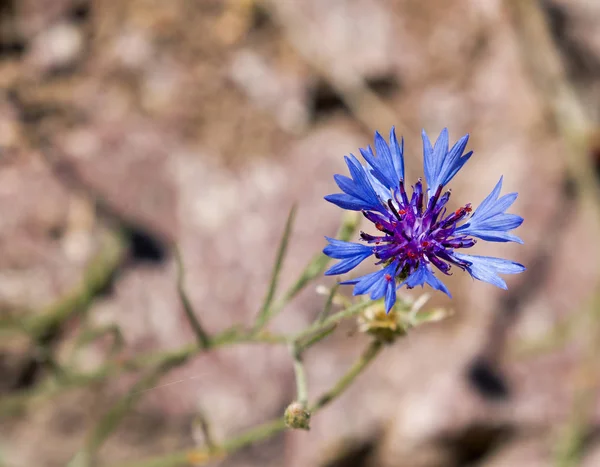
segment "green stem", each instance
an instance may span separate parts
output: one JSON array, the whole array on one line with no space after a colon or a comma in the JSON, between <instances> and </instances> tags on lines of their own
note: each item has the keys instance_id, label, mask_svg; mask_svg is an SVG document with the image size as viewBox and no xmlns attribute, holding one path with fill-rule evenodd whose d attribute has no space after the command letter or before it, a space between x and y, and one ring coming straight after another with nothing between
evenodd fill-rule
<instances>
[{"instance_id":1,"label":"green stem","mask_svg":"<svg viewBox=\"0 0 600 467\"><path fill-rule=\"evenodd\" d=\"M321 330L305 339L298 342L298 350L301 352L311 347L325 338L335 331L337 327L337 323L334 323L329 327L321 329Z\"/></svg>"},{"instance_id":2,"label":"green stem","mask_svg":"<svg viewBox=\"0 0 600 467\"><path fill-rule=\"evenodd\" d=\"M114 377L124 372L140 371L159 366L165 362L177 360L183 363L203 350L198 344L194 343L183 346L175 350L158 352L147 355L141 355L125 361L111 361L95 371L88 373L75 373L71 372L59 384L55 381L48 381L29 390L23 391L17 394L4 397L0 400L0 415L8 415L17 413L30 404L44 402L70 389L89 385L103 381L110 377ZM253 334L232 328L213 337L210 341L210 350L230 345L245 344L286 344L290 341L284 336L267 333Z\"/></svg>"},{"instance_id":3,"label":"green stem","mask_svg":"<svg viewBox=\"0 0 600 467\"><path fill-rule=\"evenodd\" d=\"M365 301L356 304L346 309L334 314L320 322L318 321L313 324L293 337L294 342L306 338L312 335L339 323L342 320L357 315L373 303L370 301Z\"/></svg>"},{"instance_id":4,"label":"green stem","mask_svg":"<svg viewBox=\"0 0 600 467\"><path fill-rule=\"evenodd\" d=\"M24 391L18 394L7 396L0 400L0 415L16 414L31 402L41 402L49 400L67 390L100 382L110 377L114 377L123 372L139 371L159 365L166 361L181 359L182 363L204 349L197 343L183 346L175 350L158 352L147 355L141 355L125 361L111 361L92 373L71 373L60 385L55 382L40 385L30 390ZM300 342L302 350L315 343L333 331L338 322L346 318L356 315L370 304L370 302L362 302L332 315L320 323L316 323L292 337L288 337L263 331L257 334L235 328L231 328L212 337L209 342L209 348L204 350L214 349L230 345L245 344L288 344L292 341Z\"/></svg>"},{"instance_id":5,"label":"green stem","mask_svg":"<svg viewBox=\"0 0 600 467\"><path fill-rule=\"evenodd\" d=\"M11 317L4 319L0 319L0 333L24 332L30 336L33 341L38 341L43 337L51 333L77 312L82 312L89 307L99 292L105 288L110 281L115 271L121 262L125 251L123 237L113 232L109 232L103 240L102 248L92 259L84 275L82 282L58 302L49 306L46 310L24 318L16 317Z\"/></svg>"},{"instance_id":6,"label":"green stem","mask_svg":"<svg viewBox=\"0 0 600 467\"><path fill-rule=\"evenodd\" d=\"M267 293L255 324L255 330L257 331L264 327L274 314L271 306L273 301L279 280L282 265L286 254L293 225L295 219L296 207L295 204L290 210L286 223L273 268L272 275Z\"/></svg>"},{"instance_id":7,"label":"green stem","mask_svg":"<svg viewBox=\"0 0 600 467\"><path fill-rule=\"evenodd\" d=\"M206 414L200 406L197 410L197 414L195 418L195 423L200 429L203 435L204 441L209 451L213 452L217 450L216 444L213 437L211 428L210 427L210 423Z\"/></svg>"},{"instance_id":8,"label":"green stem","mask_svg":"<svg viewBox=\"0 0 600 467\"><path fill-rule=\"evenodd\" d=\"M87 463L91 463L97 452L109 436L114 432L125 416L129 413L131 408L140 400L146 390L155 386L160 378L166 374L172 369L180 365L187 360L186 356L172 356L171 358L164 361L142 378L129 390L127 394L116 403L102 418L98 424L90 434L87 439L85 447L76 455L69 466L78 467Z\"/></svg>"},{"instance_id":9,"label":"green stem","mask_svg":"<svg viewBox=\"0 0 600 467\"><path fill-rule=\"evenodd\" d=\"M323 274L330 260L329 256L320 253L314 256L305 268L295 283L284 293L283 297L274 304L270 313L271 317L275 316L282 311L285 306L301 291L312 281ZM357 230L362 216L359 215L355 212L348 212L344 216L342 223L336 235L336 238L347 241L350 240Z\"/></svg>"},{"instance_id":10,"label":"green stem","mask_svg":"<svg viewBox=\"0 0 600 467\"><path fill-rule=\"evenodd\" d=\"M335 297L340 284L338 281L331 289L324 307L322 311L319 314L316 320L317 323L321 323L329 316L333 303Z\"/></svg>"},{"instance_id":11,"label":"green stem","mask_svg":"<svg viewBox=\"0 0 600 467\"><path fill-rule=\"evenodd\" d=\"M196 315L190 301L189 300L184 285L184 269L182 259L178 248L174 247L175 254L175 258L177 266L177 288L179 297L184 309L185 314L195 335L199 345L201 348L206 349L210 347L210 338L200 323L199 319Z\"/></svg>"},{"instance_id":12,"label":"green stem","mask_svg":"<svg viewBox=\"0 0 600 467\"><path fill-rule=\"evenodd\" d=\"M350 369L334 386L331 390L323 394L317 400L309 409L310 412L316 412L331 402L340 395L375 358L383 348L382 342L378 340L373 340L369 346L359 359Z\"/></svg>"},{"instance_id":13,"label":"green stem","mask_svg":"<svg viewBox=\"0 0 600 467\"><path fill-rule=\"evenodd\" d=\"M290 344L290 349L293 359L293 364L296 382L297 394L296 400L304 407L306 408L308 401L308 392L306 374L302 359L301 351L296 343Z\"/></svg>"},{"instance_id":14,"label":"green stem","mask_svg":"<svg viewBox=\"0 0 600 467\"><path fill-rule=\"evenodd\" d=\"M219 459L257 442L264 440L286 429L283 417L271 421L255 427L236 437L224 442L221 446L212 451L208 449L193 449L170 454L165 456L122 465L119 467L182 467L192 465L202 465ZM344 391L356 378L374 359L382 349L382 344L378 341L373 341L358 360L338 382L328 391L319 397L310 410L315 413L341 395Z\"/></svg>"}]
</instances>

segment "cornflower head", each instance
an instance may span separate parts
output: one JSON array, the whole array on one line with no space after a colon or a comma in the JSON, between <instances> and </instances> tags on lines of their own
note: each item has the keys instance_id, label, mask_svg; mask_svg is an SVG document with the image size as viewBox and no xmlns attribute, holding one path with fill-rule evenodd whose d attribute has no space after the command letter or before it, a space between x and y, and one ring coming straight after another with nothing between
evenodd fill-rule
<instances>
[{"instance_id":1,"label":"cornflower head","mask_svg":"<svg viewBox=\"0 0 600 467\"><path fill-rule=\"evenodd\" d=\"M405 285L409 288L425 284L452 296L432 268L448 276L452 266L466 271L474 278L507 289L506 282L497 274L511 274L524 272L525 266L506 259L460 253L457 250L472 248L478 239L495 242L512 242L523 243L521 239L509 232L522 224L523 217L505 212L517 199L517 192L500 196L502 177L491 192L474 211L469 202L455 211L448 212L446 207L452 191L443 189L471 157L472 152L464 153L470 135L465 135L449 149L448 129L443 129L433 147L424 129L422 133L426 188L420 178L412 187L412 195L408 193L404 180L403 140L399 144L392 126L388 143L379 133L375 133L375 153L370 146L360 151L367 164L363 166L352 153L344 158L352 178L334 174L334 179L343 193L328 195L324 199L344 209L361 211L380 233L376 235L360 232L363 243L348 242L326 237L329 244L324 250L325 254L340 261L324 273L330 275L345 274L371 256L375 257L381 270L341 283L354 285L354 295L370 294L372 300L385 297L386 313L391 310L396 300L396 290Z\"/></svg>"}]
</instances>

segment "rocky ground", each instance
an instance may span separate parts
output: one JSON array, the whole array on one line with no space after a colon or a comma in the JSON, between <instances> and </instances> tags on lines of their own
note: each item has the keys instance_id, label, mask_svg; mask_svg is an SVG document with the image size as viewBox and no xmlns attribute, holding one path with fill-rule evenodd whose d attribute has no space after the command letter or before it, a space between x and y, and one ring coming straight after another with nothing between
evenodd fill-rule
<instances>
[{"instance_id":1,"label":"rocky ground","mask_svg":"<svg viewBox=\"0 0 600 467\"><path fill-rule=\"evenodd\" d=\"M527 219L519 231L526 245L478 245L478 253L510 257L530 267L527 273L508 279L509 293L455 274L448 282L456 298L433 297L433 303L455 309L452 319L417 330L387 350L340 399L313 418L310 432L287 432L220 462L225 466L359 466L396 467L553 465L558 457L573 465L599 465L596 338L597 318L588 309L599 280L597 202L581 175L594 170L594 137L578 146L563 134L565 125L535 72L541 48L533 56L526 54L530 16L509 0L356 0L277 2L242 0L1 0L0 17L0 466L65 466L100 419L134 381L130 375L53 393L42 392L59 364L69 356L82 329L119 327L124 342L115 359L175 348L194 340L177 297L173 244L182 251L190 300L210 333L237 323L250 324L264 296L275 252L290 206L296 201L299 213L281 283L287 287L338 226L340 212L321 198L336 189L331 175L344 170L342 156L370 142L372 129L386 131L393 123L405 137L409 178L420 176L420 128L434 134L447 125L454 140L469 131L475 156L452 184L455 201L479 203L504 173L504 189L521 193L513 209ZM211 419L217 440L280 414L295 394L291 361L285 348L252 345L220 350L190 361L156 383L182 382L148 391L99 451L98 465L113 465L195 445L199 441L193 425L200 406ZM557 0L539 3L575 99L591 128L600 116L600 8L594 2ZM366 337L341 330L305 355L311 394L327 389L356 357ZM309 324L324 302L311 285L273 322L273 329L290 332ZM109 357L112 339L108 334L75 354L78 366L91 372ZM583 172L570 171L579 149L585 155ZM559 454L565 444L573 455Z\"/></svg>"}]
</instances>

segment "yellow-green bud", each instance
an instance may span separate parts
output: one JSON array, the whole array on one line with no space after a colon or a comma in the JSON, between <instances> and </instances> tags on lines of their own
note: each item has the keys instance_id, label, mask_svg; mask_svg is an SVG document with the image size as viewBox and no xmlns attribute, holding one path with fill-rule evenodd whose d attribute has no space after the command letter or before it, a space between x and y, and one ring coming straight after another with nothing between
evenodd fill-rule
<instances>
[{"instance_id":1,"label":"yellow-green bud","mask_svg":"<svg viewBox=\"0 0 600 467\"><path fill-rule=\"evenodd\" d=\"M394 309L386 314L383 303L377 303L365 309L358 319L359 330L368 334L385 343L392 343L397 337L406 335L406 328L403 322L401 313Z\"/></svg>"},{"instance_id":2,"label":"yellow-green bud","mask_svg":"<svg viewBox=\"0 0 600 467\"><path fill-rule=\"evenodd\" d=\"M309 425L311 416L310 412L306 410L305 406L299 402L294 402L288 406L285 411L284 416L285 423L287 427L295 429L300 429L309 430Z\"/></svg>"}]
</instances>

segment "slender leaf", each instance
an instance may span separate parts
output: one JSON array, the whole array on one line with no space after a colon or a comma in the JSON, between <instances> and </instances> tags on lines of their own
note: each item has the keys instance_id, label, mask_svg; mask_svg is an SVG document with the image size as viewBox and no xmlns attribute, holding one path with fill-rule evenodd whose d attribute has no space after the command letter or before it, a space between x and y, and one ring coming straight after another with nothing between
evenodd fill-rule
<instances>
[{"instance_id":1,"label":"slender leaf","mask_svg":"<svg viewBox=\"0 0 600 467\"><path fill-rule=\"evenodd\" d=\"M282 266L287 250L296 212L296 204L290 210L278 250L275 262L273 267L272 274L268 290L255 324L255 330L261 329L273 315L271 307L276 291Z\"/></svg>"}]
</instances>

